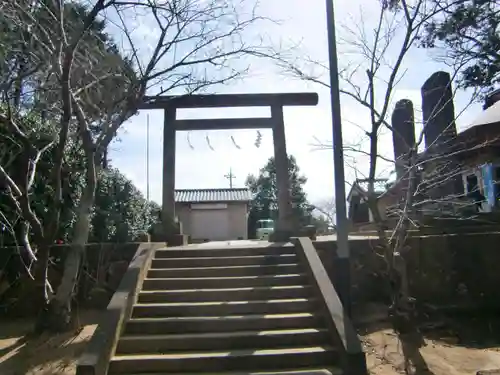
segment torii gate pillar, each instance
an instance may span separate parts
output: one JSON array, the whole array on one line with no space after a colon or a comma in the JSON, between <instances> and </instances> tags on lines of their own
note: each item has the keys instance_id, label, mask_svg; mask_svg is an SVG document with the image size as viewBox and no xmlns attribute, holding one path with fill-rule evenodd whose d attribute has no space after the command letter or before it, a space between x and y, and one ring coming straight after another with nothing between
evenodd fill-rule
<instances>
[{"instance_id":1,"label":"torii gate pillar","mask_svg":"<svg viewBox=\"0 0 500 375\"><path fill-rule=\"evenodd\" d=\"M178 228L175 211L175 167L176 145L176 131L175 127L176 115L176 107L167 107L164 111L163 161L162 186L162 208L161 217L165 232L166 232L170 238L172 235L181 234L182 232L181 228Z\"/></svg>"},{"instance_id":2,"label":"torii gate pillar","mask_svg":"<svg viewBox=\"0 0 500 375\"><path fill-rule=\"evenodd\" d=\"M271 107L271 117L273 121L273 137L274 155L276 171L276 180L278 192L277 196L278 204L278 221L270 240L277 242L286 241L294 235L298 233L299 228L293 216L291 197L291 186L288 171L288 157L286 149L286 141L284 125L283 106L276 105Z\"/></svg>"},{"instance_id":3,"label":"torii gate pillar","mask_svg":"<svg viewBox=\"0 0 500 375\"><path fill-rule=\"evenodd\" d=\"M288 157L287 153L283 114L283 106L313 106L318 104L318 95L314 93L288 93L284 94L245 94L199 95L159 97L146 98L140 109L164 109L163 171L162 212L162 225L163 239L174 246L186 243L186 237L182 235L182 227L175 216L175 139L176 131L201 130L254 129L271 128L273 132L274 152L278 193L278 220L271 241L288 241L290 237L299 235L299 228L293 214L291 199L291 193L288 169ZM271 108L271 117L261 118L205 119L181 120L176 119L177 108L243 107L266 106Z\"/></svg>"}]
</instances>

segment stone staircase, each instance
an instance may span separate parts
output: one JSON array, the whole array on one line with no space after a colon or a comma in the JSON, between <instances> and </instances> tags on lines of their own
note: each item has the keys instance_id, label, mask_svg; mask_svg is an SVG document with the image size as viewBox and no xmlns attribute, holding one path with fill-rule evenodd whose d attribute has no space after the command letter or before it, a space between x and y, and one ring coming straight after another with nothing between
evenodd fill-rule
<instances>
[{"instance_id":1,"label":"stone staircase","mask_svg":"<svg viewBox=\"0 0 500 375\"><path fill-rule=\"evenodd\" d=\"M158 249L149 261L149 266L130 308L129 317L117 333L105 373L135 375L158 374L241 374L361 374L362 372L345 371L345 350L339 347L329 313L314 277L308 270L307 258L298 253L299 246L289 244L276 246L206 248L193 246Z\"/></svg>"}]
</instances>

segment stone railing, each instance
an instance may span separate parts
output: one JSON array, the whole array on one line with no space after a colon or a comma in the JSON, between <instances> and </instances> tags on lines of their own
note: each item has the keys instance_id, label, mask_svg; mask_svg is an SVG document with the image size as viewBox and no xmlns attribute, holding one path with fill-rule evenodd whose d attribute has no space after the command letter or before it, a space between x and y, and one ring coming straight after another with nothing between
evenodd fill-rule
<instances>
[{"instance_id":1,"label":"stone railing","mask_svg":"<svg viewBox=\"0 0 500 375\"><path fill-rule=\"evenodd\" d=\"M341 301L317 252L310 238L308 237L299 237L294 240L297 249L297 253L299 257L305 265L313 286L316 290L316 294L320 297L330 330L334 334L333 339L341 353L341 364L344 374L349 375L367 375L366 361L360 340Z\"/></svg>"},{"instance_id":2,"label":"stone railing","mask_svg":"<svg viewBox=\"0 0 500 375\"><path fill-rule=\"evenodd\" d=\"M98 326L80 359L79 358L76 375L99 375L106 374L110 359L114 354L119 336L121 335L124 325L129 319L131 315L133 306L136 300L155 250L165 245L158 243L145 243L139 245L133 258L117 290L114 294Z\"/></svg>"}]
</instances>

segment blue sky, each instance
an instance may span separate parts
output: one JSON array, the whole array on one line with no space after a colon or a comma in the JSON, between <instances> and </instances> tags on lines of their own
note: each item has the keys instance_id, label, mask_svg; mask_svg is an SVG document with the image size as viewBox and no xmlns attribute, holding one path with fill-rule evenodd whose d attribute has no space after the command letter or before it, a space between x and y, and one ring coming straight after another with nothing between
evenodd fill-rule
<instances>
[{"instance_id":1,"label":"blue sky","mask_svg":"<svg viewBox=\"0 0 500 375\"><path fill-rule=\"evenodd\" d=\"M285 109L285 127L288 153L295 156L303 173L308 179L305 189L312 204L330 198L334 195L333 155L330 149L316 150L317 138L324 144L332 143L329 89L283 76L273 64L267 61L252 63L252 74L245 80L217 89L217 93L275 92L314 91L319 93L319 105L315 107L298 107ZM256 130L236 130L232 131L198 131L189 133L191 148L185 132L177 132L176 171L176 188L214 188L229 187L229 183L225 176L231 167L236 177L234 181L235 187L243 187L248 173L256 174L273 152L271 130L262 130L262 143L260 148L255 148ZM161 203L162 140L163 114L161 110L142 111L123 126L119 133L119 141L112 144L110 156L113 165L118 168L145 193L146 189L146 122L149 115L150 127L150 198ZM301 42L302 50L315 59L325 61L328 57L324 0L266 0L261 3L259 14L282 21L280 26L272 25L261 33L272 35L274 41ZM432 61L429 51L416 49L407 56L404 64L405 74L394 93L392 102L405 98L413 100L419 119L420 87L428 76L438 69L447 69ZM340 25L346 24L352 27L363 23L368 32L378 13L377 0L335 0L338 39L349 37ZM361 128L369 123L368 113L355 102L342 97L342 112L344 144L358 144L362 139ZM269 115L269 111L262 108L245 109L216 109L191 111L185 110L179 112L178 118L236 117ZM346 175L347 183L367 172L366 159L358 155L354 164L351 157L347 158ZM469 108L458 120L458 128L466 126L480 110L480 106L476 105ZM339 50L339 63L341 67L353 62L346 45L340 45ZM389 134L381 138L380 147L384 155L391 157L393 151ZM457 93L456 109L459 113L467 103L469 94ZM381 175L386 175L390 165L382 165L379 171ZM208 134L214 152L210 149L205 139ZM235 139L239 149L232 143L231 136ZM389 54L388 60L396 57Z\"/></svg>"}]
</instances>

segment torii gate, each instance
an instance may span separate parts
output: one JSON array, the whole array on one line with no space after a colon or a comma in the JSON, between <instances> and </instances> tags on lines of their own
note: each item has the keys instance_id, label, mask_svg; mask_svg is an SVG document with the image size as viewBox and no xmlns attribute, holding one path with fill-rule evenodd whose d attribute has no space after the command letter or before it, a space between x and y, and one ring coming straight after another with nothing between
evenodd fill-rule
<instances>
[{"instance_id":1,"label":"torii gate","mask_svg":"<svg viewBox=\"0 0 500 375\"><path fill-rule=\"evenodd\" d=\"M290 192L290 182L288 176L288 160L284 127L283 106L314 106L318 104L318 93L274 93L272 94L220 94L146 97L138 109L164 109L163 170L162 205L162 224L165 231L162 240L166 241L174 246L185 243L185 236L179 236L179 226L175 224L175 165L176 131L205 130L254 129L271 128L273 132L274 153L278 194L278 220L273 237L273 241L283 241L287 240L296 233L298 229L293 216ZM271 117L177 120L176 113L178 108L214 108L217 107L271 107Z\"/></svg>"}]
</instances>

